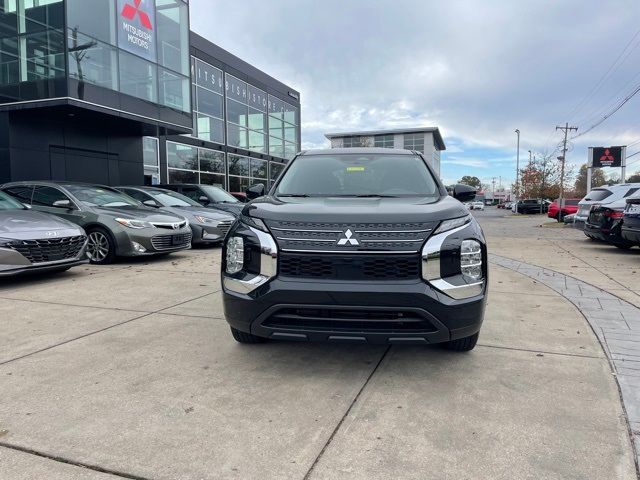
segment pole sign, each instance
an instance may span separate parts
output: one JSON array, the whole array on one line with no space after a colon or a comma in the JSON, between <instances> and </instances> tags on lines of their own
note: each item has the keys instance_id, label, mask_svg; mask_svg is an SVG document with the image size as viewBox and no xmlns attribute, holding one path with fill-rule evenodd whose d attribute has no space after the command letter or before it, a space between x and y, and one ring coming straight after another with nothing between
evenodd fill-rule
<instances>
[{"instance_id":1,"label":"pole sign","mask_svg":"<svg viewBox=\"0 0 640 480\"><path fill-rule=\"evenodd\" d=\"M623 147L619 146L615 146L611 147L593 147L593 160L592 167L596 168L611 167L622 167L623 159Z\"/></svg>"},{"instance_id":2,"label":"pole sign","mask_svg":"<svg viewBox=\"0 0 640 480\"><path fill-rule=\"evenodd\" d=\"M118 46L122 49L156 63L156 44L155 29L156 25L155 4L154 0L117 0L118 12Z\"/></svg>"}]
</instances>

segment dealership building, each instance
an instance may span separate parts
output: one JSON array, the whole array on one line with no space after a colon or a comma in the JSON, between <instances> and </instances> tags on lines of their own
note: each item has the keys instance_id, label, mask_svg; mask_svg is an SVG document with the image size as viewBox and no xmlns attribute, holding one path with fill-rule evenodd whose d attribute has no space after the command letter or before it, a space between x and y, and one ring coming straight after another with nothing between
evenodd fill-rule
<instances>
[{"instance_id":1,"label":"dealership building","mask_svg":"<svg viewBox=\"0 0 640 480\"><path fill-rule=\"evenodd\" d=\"M438 127L366 131L334 133L324 134L331 143L331 148L372 147L403 149L421 152L433 167L438 176L440 175L441 151L446 150L445 144Z\"/></svg>"},{"instance_id":2,"label":"dealership building","mask_svg":"<svg viewBox=\"0 0 640 480\"><path fill-rule=\"evenodd\" d=\"M66 180L111 184L203 183L219 185L231 191L241 191L253 183L270 183L300 148L300 93L189 30L189 2L181 0L0 0L0 183L21 180Z\"/></svg>"}]
</instances>

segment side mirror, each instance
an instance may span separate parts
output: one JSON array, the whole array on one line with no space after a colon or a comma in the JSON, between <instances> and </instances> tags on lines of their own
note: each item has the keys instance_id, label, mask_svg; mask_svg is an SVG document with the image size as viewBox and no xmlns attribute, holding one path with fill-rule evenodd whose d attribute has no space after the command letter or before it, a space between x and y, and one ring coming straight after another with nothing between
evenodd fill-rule
<instances>
[{"instance_id":1,"label":"side mirror","mask_svg":"<svg viewBox=\"0 0 640 480\"><path fill-rule=\"evenodd\" d=\"M151 199L147 200L146 200L142 203L146 206L147 206L155 208L160 208L160 207L157 203L157 202Z\"/></svg>"},{"instance_id":2,"label":"side mirror","mask_svg":"<svg viewBox=\"0 0 640 480\"><path fill-rule=\"evenodd\" d=\"M246 194L248 199L251 200L258 198L264 195L265 192L265 188L264 184L259 183L254 185L250 187L246 190Z\"/></svg>"},{"instance_id":3,"label":"side mirror","mask_svg":"<svg viewBox=\"0 0 640 480\"><path fill-rule=\"evenodd\" d=\"M210 202L209 198L207 196L203 195L198 198L198 202L204 205L208 205Z\"/></svg>"},{"instance_id":4,"label":"side mirror","mask_svg":"<svg viewBox=\"0 0 640 480\"><path fill-rule=\"evenodd\" d=\"M453 187L452 196L456 199L461 202L469 202L474 200L476 196L476 189L470 186L461 184L458 184Z\"/></svg>"},{"instance_id":5,"label":"side mirror","mask_svg":"<svg viewBox=\"0 0 640 480\"><path fill-rule=\"evenodd\" d=\"M62 200L58 200L52 203L53 207L70 209L72 208L72 204L71 204L70 200L66 199Z\"/></svg>"}]
</instances>

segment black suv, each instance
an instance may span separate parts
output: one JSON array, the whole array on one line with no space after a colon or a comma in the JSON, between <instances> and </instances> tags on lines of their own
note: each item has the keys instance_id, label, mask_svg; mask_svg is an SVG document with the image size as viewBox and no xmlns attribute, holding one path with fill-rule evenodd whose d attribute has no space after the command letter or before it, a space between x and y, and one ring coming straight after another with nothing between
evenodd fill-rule
<instances>
[{"instance_id":1,"label":"black suv","mask_svg":"<svg viewBox=\"0 0 640 480\"><path fill-rule=\"evenodd\" d=\"M223 250L222 275L224 310L234 338L241 343L257 343L266 339L403 344L443 343L452 350L465 351L475 348L484 315L487 283L487 250L482 230L460 201L471 201L476 191L462 184L453 188L453 199L422 156L415 152L374 148L306 151L300 154L290 163L268 195L248 203L226 238ZM246 192L250 198L264 194L263 185L255 185Z\"/></svg>"}]
</instances>

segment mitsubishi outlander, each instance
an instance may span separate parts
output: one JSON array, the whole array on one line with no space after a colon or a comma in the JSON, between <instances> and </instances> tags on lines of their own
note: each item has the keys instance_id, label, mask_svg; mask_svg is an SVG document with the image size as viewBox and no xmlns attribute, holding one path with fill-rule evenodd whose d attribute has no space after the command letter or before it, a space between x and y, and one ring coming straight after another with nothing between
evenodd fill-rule
<instances>
[{"instance_id":1,"label":"mitsubishi outlander","mask_svg":"<svg viewBox=\"0 0 640 480\"><path fill-rule=\"evenodd\" d=\"M258 343L268 339L281 340L408 344L441 343L451 350L470 351L476 344L484 315L487 287L487 251L483 231L461 202L473 201L475 190L463 185L454 186L451 196L420 153L378 148L307 150L293 159L266 196L263 185L255 185L246 192L254 200L245 207L225 238L222 262L222 277L224 312L235 340L242 343Z\"/></svg>"}]
</instances>

